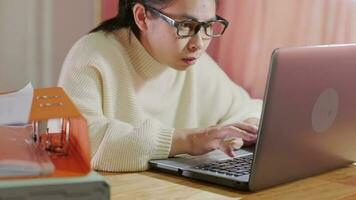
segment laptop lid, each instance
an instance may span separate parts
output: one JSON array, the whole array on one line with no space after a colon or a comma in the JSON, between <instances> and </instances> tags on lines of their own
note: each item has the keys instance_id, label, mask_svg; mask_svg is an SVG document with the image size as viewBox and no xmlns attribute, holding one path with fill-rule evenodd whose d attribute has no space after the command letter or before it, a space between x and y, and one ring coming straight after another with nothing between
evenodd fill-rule
<instances>
[{"instance_id":1,"label":"laptop lid","mask_svg":"<svg viewBox=\"0 0 356 200\"><path fill-rule=\"evenodd\" d=\"M355 89L356 83L356 44L350 45L336 45L303 47L279 49L275 50L272 56L270 71L265 95L263 112L259 130L260 134L257 142L249 185L249 190L257 190L290 181L310 176L350 164L356 160L356 93Z\"/></svg>"}]
</instances>

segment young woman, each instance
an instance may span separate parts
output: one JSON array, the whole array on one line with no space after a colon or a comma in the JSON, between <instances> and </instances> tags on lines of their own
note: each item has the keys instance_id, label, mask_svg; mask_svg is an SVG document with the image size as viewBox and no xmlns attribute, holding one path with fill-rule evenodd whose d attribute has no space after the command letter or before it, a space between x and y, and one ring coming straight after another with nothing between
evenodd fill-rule
<instances>
[{"instance_id":1,"label":"young woman","mask_svg":"<svg viewBox=\"0 0 356 200\"><path fill-rule=\"evenodd\" d=\"M261 101L251 99L243 89L234 84L205 52L212 38L221 36L229 25L227 21L216 15L217 0L119 0L119 13L116 17L104 22L77 42L67 56L61 74L59 83L68 93L86 118L88 123L92 150L92 165L94 169L108 171L132 171L147 170L149 159L160 159L181 154L200 155L218 149L233 157L233 149L241 147L243 142L252 143L256 140L257 127L261 111Z\"/></svg>"}]
</instances>

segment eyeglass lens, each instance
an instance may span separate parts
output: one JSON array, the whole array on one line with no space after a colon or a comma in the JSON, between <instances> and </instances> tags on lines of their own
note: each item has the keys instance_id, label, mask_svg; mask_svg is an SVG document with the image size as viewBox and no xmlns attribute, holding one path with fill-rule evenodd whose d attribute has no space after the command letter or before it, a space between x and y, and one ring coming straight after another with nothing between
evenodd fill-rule
<instances>
[{"instance_id":1,"label":"eyeglass lens","mask_svg":"<svg viewBox=\"0 0 356 200\"><path fill-rule=\"evenodd\" d=\"M190 21L186 21L188 22L181 22L177 28L178 28L178 34L181 36L191 36L195 34L200 30L198 30L196 29L201 27L199 22ZM220 36L223 32L225 28L225 24L219 21L213 21L203 25L205 30L206 35L211 36Z\"/></svg>"}]
</instances>

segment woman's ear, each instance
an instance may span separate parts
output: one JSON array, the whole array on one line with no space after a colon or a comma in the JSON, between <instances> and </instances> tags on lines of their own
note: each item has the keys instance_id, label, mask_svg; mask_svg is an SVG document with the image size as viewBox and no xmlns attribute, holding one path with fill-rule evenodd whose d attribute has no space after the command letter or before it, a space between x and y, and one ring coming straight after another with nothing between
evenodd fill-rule
<instances>
[{"instance_id":1,"label":"woman's ear","mask_svg":"<svg viewBox=\"0 0 356 200\"><path fill-rule=\"evenodd\" d=\"M146 10L144 6L142 4L136 3L133 8L133 14L135 22L138 28L142 31L146 31L147 29L147 23L146 18L147 20L146 14Z\"/></svg>"}]
</instances>

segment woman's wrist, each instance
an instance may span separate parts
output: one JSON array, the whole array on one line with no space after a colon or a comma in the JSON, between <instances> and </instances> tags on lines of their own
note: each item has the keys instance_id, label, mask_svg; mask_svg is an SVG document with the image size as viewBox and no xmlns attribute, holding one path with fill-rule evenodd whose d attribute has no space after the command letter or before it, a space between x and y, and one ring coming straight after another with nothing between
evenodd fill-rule
<instances>
[{"instance_id":1,"label":"woman's wrist","mask_svg":"<svg viewBox=\"0 0 356 200\"><path fill-rule=\"evenodd\" d=\"M187 135L186 130L180 130L176 129L173 134L171 148L169 155L169 157L172 157L176 155L181 154L187 153L187 149L189 148L187 140Z\"/></svg>"},{"instance_id":2,"label":"woman's wrist","mask_svg":"<svg viewBox=\"0 0 356 200\"><path fill-rule=\"evenodd\" d=\"M176 129L173 134L172 140L171 151L170 149L169 157L171 157L180 154L190 154L191 151L192 153L192 148L194 148L192 144L194 139L194 135L205 131L205 129Z\"/></svg>"}]
</instances>

